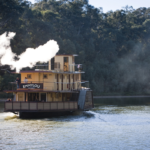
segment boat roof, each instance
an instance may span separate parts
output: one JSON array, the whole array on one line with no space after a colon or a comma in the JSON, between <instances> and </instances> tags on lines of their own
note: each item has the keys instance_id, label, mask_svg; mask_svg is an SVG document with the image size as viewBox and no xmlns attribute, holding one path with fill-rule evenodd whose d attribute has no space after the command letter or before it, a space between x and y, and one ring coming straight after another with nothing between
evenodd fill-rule
<instances>
[{"instance_id":1,"label":"boat roof","mask_svg":"<svg viewBox=\"0 0 150 150\"><path fill-rule=\"evenodd\" d=\"M76 54L58 54L55 56L79 56Z\"/></svg>"},{"instance_id":2,"label":"boat roof","mask_svg":"<svg viewBox=\"0 0 150 150\"><path fill-rule=\"evenodd\" d=\"M38 69L40 70L37 69L35 70L23 70L18 73L16 72L11 72L15 74L26 73L51 73L64 74L77 74L86 73L82 71L78 72L80 71L70 72L61 72L46 70L42 70Z\"/></svg>"}]
</instances>

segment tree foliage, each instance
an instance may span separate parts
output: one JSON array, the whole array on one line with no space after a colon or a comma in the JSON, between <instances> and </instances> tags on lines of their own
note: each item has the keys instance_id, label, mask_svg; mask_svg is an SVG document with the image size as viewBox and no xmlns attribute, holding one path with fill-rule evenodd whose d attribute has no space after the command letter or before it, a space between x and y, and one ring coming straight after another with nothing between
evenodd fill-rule
<instances>
[{"instance_id":1,"label":"tree foliage","mask_svg":"<svg viewBox=\"0 0 150 150\"><path fill-rule=\"evenodd\" d=\"M78 58L76 59L77 63L83 63L86 74L82 77L90 82L90 86L94 91L95 94L121 93L121 94L128 93L150 93L150 66L149 68L150 59L150 8L139 8L135 10L130 6L125 6L122 10L112 11L103 14L102 8L96 8L90 5L87 0L37 0L33 6L32 4L26 0L1 0L0 5L0 34L2 34L6 31L12 31L17 33L15 38L12 40L11 44L13 51L18 54L22 53L27 47L32 47L34 48L45 43L50 39L53 39L57 41L60 47L59 53L71 54L75 53L79 54ZM0 76L0 82L4 84L4 79L8 76L5 74Z\"/></svg>"}]
</instances>

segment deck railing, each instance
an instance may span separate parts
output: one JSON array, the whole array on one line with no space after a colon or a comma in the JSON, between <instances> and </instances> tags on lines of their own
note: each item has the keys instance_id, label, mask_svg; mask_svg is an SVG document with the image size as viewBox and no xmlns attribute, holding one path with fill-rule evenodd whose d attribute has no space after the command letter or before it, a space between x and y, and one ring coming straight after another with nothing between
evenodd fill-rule
<instances>
[{"instance_id":1,"label":"deck railing","mask_svg":"<svg viewBox=\"0 0 150 150\"><path fill-rule=\"evenodd\" d=\"M78 106L77 101L67 101L69 102L65 101L67 102L5 102L5 111L9 111L13 112L18 111L34 111L38 112L43 111L68 111L77 110L78 108Z\"/></svg>"},{"instance_id":2,"label":"deck railing","mask_svg":"<svg viewBox=\"0 0 150 150\"><path fill-rule=\"evenodd\" d=\"M84 68L82 64L75 64L75 63L64 65L60 64L60 62L55 62L54 64L50 66L50 69L51 71L56 72L68 72L72 73L79 72L84 73ZM36 65L36 67L34 69L37 71L41 70L41 71L45 70L48 71L49 70L48 65ZM52 67L54 69L51 70Z\"/></svg>"},{"instance_id":3,"label":"deck railing","mask_svg":"<svg viewBox=\"0 0 150 150\"><path fill-rule=\"evenodd\" d=\"M45 90L58 91L64 91L75 90L79 90L83 87L85 87L89 88L88 82L86 81L79 81L68 83L67 81L66 83L62 82L54 82L38 81L29 81L25 83L22 81L19 87L19 89L41 89ZM17 84L15 82L11 82L12 90L16 90L17 88Z\"/></svg>"}]
</instances>

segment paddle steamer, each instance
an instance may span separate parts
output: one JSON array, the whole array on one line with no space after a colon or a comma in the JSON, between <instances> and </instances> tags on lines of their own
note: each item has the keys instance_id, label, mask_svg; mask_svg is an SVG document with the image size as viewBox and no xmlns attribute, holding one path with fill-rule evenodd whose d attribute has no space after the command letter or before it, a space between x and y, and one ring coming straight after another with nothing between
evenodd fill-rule
<instances>
[{"instance_id":1,"label":"paddle steamer","mask_svg":"<svg viewBox=\"0 0 150 150\"><path fill-rule=\"evenodd\" d=\"M84 72L81 64L75 64L75 58L77 55L73 55L57 55L49 61L48 66L47 64L47 69L42 69L28 70L20 71L21 77L21 82L18 89L16 86L10 90L4 91L8 93L13 93L14 97L11 102L5 102L5 106L4 111L7 112L14 112L12 113L18 112L21 118L26 115L37 114L52 114L58 112L60 113L65 112L72 112L80 110L85 111L92 109L94 107L93 100L92 91L86 84L88 85L88 81L82 81L81 76Z\"/></svg>"}]
</instances>

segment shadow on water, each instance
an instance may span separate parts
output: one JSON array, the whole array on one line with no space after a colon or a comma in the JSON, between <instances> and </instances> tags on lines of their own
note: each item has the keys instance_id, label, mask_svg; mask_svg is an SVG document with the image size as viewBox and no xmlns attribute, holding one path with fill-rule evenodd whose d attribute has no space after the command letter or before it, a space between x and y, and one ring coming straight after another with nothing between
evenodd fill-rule
<instances>
[{"instance_id":1,"label":"shadow on water","mask_svg":"<svg viewBox=\"0 0 150 150\"><path fill-rule=\"evenodd\" d=\"M72 112L63 112L55 113L57 112L53 113L55 112L43 113L30 113L32 114L28 113L24 114L25 115L20 118L23 119L36 119L51 118L49 119L53 118L56 118L61 120L62 119L66 119L64 118L71 119L78 119L84 117L86 119L93 118L94 116L94 114L89 112L92 112L90 111L85 111L87 112L83 111L76 111Z\"/></svg>"}]
</instances>

